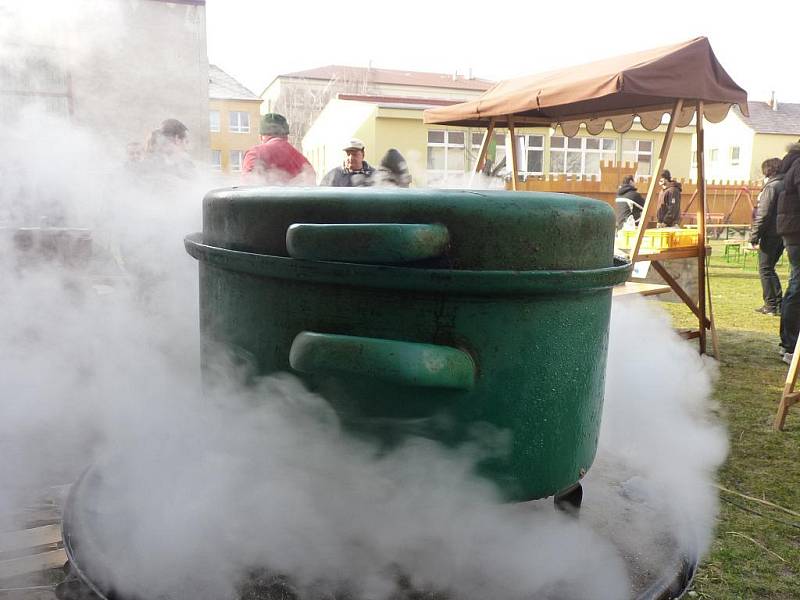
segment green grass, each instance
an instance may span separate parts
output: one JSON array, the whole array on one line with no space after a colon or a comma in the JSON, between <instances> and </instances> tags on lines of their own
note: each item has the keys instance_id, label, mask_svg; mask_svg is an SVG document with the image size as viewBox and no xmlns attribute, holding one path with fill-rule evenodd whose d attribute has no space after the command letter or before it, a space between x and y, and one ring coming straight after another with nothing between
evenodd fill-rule
<instances>
[{"instance_id":1,"label":"green grass","mask_svg":"<svg viewBox=\"0 0 800 600\"><path fill-rule=\"evenodd\" d=\"M718 477L719 485L743 494L765 500L800 513L800 404L791 407L784 432L775 432L772 427L787 371L778 354L778 318L755 313L753 309L761 305L761 290L754 258L749 256L746 268L738 261L727 262L722 256L722 247L716 247L710 270L714 313L720 341L720 375L714 395L720 406L721 418L727 423L730 443L729 456ZM800 518L733 494L721 492L721 509L713 545L697 573L690 597L721 599L800 599ZM679 328L692 326L691 315L685 305L664 303ZM785 259L778 272L785 286L788 266Z\"/></svg>"}]
</instances>

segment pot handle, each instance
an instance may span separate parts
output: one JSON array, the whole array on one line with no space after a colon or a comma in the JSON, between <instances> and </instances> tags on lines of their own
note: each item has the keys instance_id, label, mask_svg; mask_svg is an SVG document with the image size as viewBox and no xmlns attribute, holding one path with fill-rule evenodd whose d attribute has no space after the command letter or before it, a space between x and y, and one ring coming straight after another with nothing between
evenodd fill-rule
<instances>
[{"instance_id":1,"label":"pot handle","mask_svg":"<svg viewBox=\"0 0 800 600\"><path fill-rule=\"evenodd\" d=\"M291 258L374 264L391 264L404 263L440 257L445 253L450 240L449 232L446 226L437 224L373 223L341 224L324 224L303 223L290 225L286 234L286 247Z\"/></svg>"},{"instance_id":2,"label":"pot handle","mask_svg":"<svg viewBox=\"0 0 800 600\"><path fill-rule=\"evenodd\" d=\"M325 373L363 375L402 385L460 390L469 390L473 388L476 376L475 365L470 355L458 348L421 343L303 331L294 338L290 349L289 362L293 369L308 374Z\"/></svg>"}]
</instances>

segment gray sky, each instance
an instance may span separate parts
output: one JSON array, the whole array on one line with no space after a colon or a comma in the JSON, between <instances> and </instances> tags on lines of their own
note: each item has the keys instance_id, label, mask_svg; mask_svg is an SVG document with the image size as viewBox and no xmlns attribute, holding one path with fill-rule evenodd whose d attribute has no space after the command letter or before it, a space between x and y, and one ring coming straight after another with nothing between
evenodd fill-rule
<instances>
[{"instance_id":1,"label":"gray sky","mask_svg":"<svg viewBox=\"0 0 800 600\"><path fill-rule=\"evenodd\" d=\"M373 67L449 73L471 69L476 77L499 79L526 75L677 42L701 35L708 36L719 61L738 84L746 89L751 100L767 100L773 89L779 102L800 102L800 77L795 63L800 45L797 23L800 17L799 0L773 0L768 3L739 3L716 0L671 0L667 3L620 0L507 0L503 2L447 2L432 0L372 1L340 3L316 0L277 3L260 0L207 0L208 49L210 60L258 94L278 74L330 64L367 66L371 59ZM769 6L773 16L758 15L758 6Z\"/></svg>"}]
</instances>

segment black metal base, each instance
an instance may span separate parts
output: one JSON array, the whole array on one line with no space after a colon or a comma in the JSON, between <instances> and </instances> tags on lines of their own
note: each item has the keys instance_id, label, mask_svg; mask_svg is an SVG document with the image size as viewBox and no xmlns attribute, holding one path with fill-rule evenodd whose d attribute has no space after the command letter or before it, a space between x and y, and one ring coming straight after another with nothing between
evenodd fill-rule
<instances>
[{"instance_id":1,"label":"black metal base","mask_svg":"<svg viewBox=\"0 0 800 600\"><path fill-rule=\"evenodd\" d=\"M583 489L580 482L554 496L554 505L558 510L577 517L579 515L583 497Z\"/></svg>"}]
</instances>

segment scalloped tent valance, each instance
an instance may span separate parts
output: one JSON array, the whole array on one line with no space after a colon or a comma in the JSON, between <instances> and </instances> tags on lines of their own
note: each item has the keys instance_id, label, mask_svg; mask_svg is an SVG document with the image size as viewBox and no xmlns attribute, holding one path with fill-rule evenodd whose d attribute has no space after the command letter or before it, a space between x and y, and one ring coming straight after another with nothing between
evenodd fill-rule
<instances>
[{"instance_id":1,"label":"scalloped tent valance","mask_svg":"<svg viewBox=\"0 0 800 600\"><path fill-rule=\"evenodd\" d=\"M733 81L716 59L707 38L699 37L683 43L616 57L548 73L501 81L475 100L454 105L429 109L424 112L424 123L470 126L487 126L493 122L495 127L507 127L510 119L516 126L560 126L567 137L575 135L583 122L591 134L599 134L609 120L617 132L627 132L638 115L643 127L652 131L661 124L663 115L671 111L677 100L684 100L684 106L675 120L678 126L689 126L694 116L696 103L702 100L704 117L713 123L724 119L732 105L737 104L744 115L748 114L747 93Z\"/></svg>"}]
</instances>

